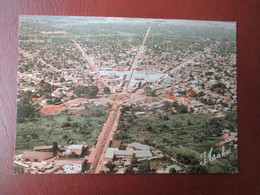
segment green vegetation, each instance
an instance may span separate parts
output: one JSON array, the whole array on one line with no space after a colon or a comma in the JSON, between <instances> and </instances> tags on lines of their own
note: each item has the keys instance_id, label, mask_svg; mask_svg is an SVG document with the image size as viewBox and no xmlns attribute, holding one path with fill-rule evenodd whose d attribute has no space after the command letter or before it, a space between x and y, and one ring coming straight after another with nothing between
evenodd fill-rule
<instances>
[{"instance_id":1,"label":"green vegetation","mask_svg":"<svg viewBox=\"0 0 260 195\"><path fill-rule=\"evenodd\" d=\"M57 142L53 142L52 147L52 151L54 156L56 156L58 151L59 151L59 148Z\"/></svg>"},{"instance_id":2,"label":"green vegetation","mask_svg":"<svg viewBox=\"0 0 260 195\"><path fill-rule=\"evenodd\" d=\"M223 95L225 92L226 87L227 89L226 85L220 82L216 84L213 84L210 89L212 92L217 92L219 94Z\"/></svg>"},{"instance_id":3,"label":"green vegetation","mask_svg":"<svg viewBox=\"0 0 260 195\"><path fill-rule=\"evenodd\" d=\"M48 104L53 104L58 105L62 103L61 98L55 97L53 99L49 99L45 102Z\"/></svg>"},{"instance_id":4,"label":"green vegetation","mask_svg":"<svg viewBox=\"0 0 260 195\"><path fill-rule=\"evenodd\" d=\"M176 173L177 172L175 168L170 168L169 173L172 174Z\"/></svg>"},{"instance_id":5,"label":"green vegetation","mask_svg":"<svg viewBox=\"0 0 260 195\"><path fill-rule=\"evenodd\" d=\"M113 173L114 169L115 169L116 165L111 162L110 160L109 162L104 165L109 169L110 173Z\"/></svg>"},{"instance_id":6,"label":"green vegetation","mask_svg":"<svg viewBox=\"0 0 260 195\"><path fill-rule=\"evenodd\" d=\"M136 117L133 115L124 115L121 119L118 128L118 133L116 133L114 138L121 141L126 144L135 141L142 142L159 149L189 167L188 172L197 173L210 172L214 173L221 172L237 172L237 151L233 147L226 144L225 146L226 150L231 149L231 154L211 162L204 166L200 166L200 162L203 160L200 156L204 151L208 152L212 147L215 154L221 153L221 147L215 145L224 139L220 138L223 129L229 129L234 132L237 128L236 119L236 112L232 112L230 113L225 113L226 117L215 118L213 114L192 114L188 113L182 114L167 115L167 117L162 116L146 117Z\"/></svg>"},{"instance_id":7,"label":"green vegetation","mask_svg":"<svg viewBox=\"0 0 260 195\"><path fill-rule=\"evenodd\" d=\"M104 92L105 94L109 94L110 92L110 91L109 87L104 87Z\"/></svg>"},{"instance_id":8,"label":"green vegetation","mask_svg":"<svg viewBox=\"0 0 260 195\"><path fill-rule=\"evenodd\" d=\"M22 166L18 165L15 164L14 167L14 174L24 174L24 168Z\"/></svg>"},{"instance_id":9,"label":"green vegetation","mask_svg":"<svg viewBox=\"0 0 260 195\"><path fill-rule=\"evenodd\" d=\"M148 161L143 161L138 168L139 168L138 173L154 173L154 170L151 170L150 166L150 162Z\"/></svg>"},{"instance_id":10,"label":"green vegetation","mask_svg":"<svg viewBox=\"0 0 260 195\"><path fill-rule=\"evenodd\" d=\"M88 87L83 86L79 86L74 89L74 94L78 96L76 97L83 97L81 96L89 98L95 98L99 90L97 86L93 85Z\"/></svg>"},{"instance_id":11,"label":"green vegetation","mask_svg":"<svg viewBox=\"0 0 260 195\"><path fill-rule=\"evenodd\" d=\"M66 110L57 115L49 115L39 114L32 119L33 120L19 121L17 124L16 149L18 150L31 149L35 146L44 145L51 145L55 142L62 146L68 144L80 142L86 142L89 146L93 146L95 143L99 133L101 131L103 124L106 120L107 115L106 111L106 107L102 106L89 106L84 110L78 111L76 115L72 115Z\"/></svg>"},{"instance_id":12,"label":"green vegetation","mask_svg":"<svg viewBox=\"0 0 260 195\"><path fill-rule=\"evenodd\" d=\"M18 101L17 106L17 122L20 123L25 122L27 120L33 120L38 113L38 112L40 108L39 104L34 104L30 98L26 96L25 96Z\"/></svg>"}]
</instances>

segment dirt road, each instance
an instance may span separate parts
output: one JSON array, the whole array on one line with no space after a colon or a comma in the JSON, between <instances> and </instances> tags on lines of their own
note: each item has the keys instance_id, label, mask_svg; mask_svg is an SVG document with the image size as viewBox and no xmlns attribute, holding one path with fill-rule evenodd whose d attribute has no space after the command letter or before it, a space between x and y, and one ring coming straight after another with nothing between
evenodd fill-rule
<instances>
[{"instance_id":1,"label":"dirt road","mask_svg":"<svg viewBox=\"0 0 260 195\"><path fill-rule=\"evenodd\" d=\"M106 87L110 88L111 91L114 92L114 89L110 87L107 83L101 76L99 72L99 70L96 66L95 62L87 55L81 46L77 43L75 42L77 41L73 40L75 44L78 49L82 54L83 57L88 63L92 69L96 74L96 76L101 83L102 83L104 87Z\"/></svg>"},{"instance_id":2,"label":"dirt road","mask_svg":"<svg viewBox=\"0 0 260 195\"><path fill-rule=\"evenodd\" d=\"M141 45L138 50L135 57L130 69L131 73L129 82L126 83L123 89L123 92L126 93L127 91L127 89L130 82L131 84L132 77L135 71L135 69L137 65L138 60L140 59L142 54L143 54L144 49L144 45L147 38L150 32L150 28L151 28L150 26L147 30L146 34L143 40Z\"/></svg>"},{"instance_id":3,"label":"dirt road","mask_svg":"<svg viewBox=\"0 0 260 195\"><path fill-rule=\"evenodd\" d=\"M109 143L112 138L114 133L116 130L120 114L120 105L114 103L112 107L113 108L110 112L108 116L107 120L102 129L98 137L96 145L94 148L92 148L91 152L87 160L91 163L89 173L99 173L100 169L101 171L103 166L104 168L104 162L103 160L108 147L109 147Z\"/></svg>"}]
</instances>

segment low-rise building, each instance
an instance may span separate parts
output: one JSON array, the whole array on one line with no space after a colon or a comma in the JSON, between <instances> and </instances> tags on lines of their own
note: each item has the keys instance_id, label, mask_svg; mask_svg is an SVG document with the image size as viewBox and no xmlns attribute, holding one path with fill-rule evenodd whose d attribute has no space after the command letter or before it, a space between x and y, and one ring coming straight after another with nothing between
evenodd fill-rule
<instances>
[{"instance_id":1,"label":"low-rise building","mask_svg":"<svg viewBox=\"0 0 260 195\"><path fill-rule=\"evenodd\" d=\"M83 152L84 150L84 145L72 145L68 146L67 150L71 152L72 153L74 153L80 156Z\"/></svg>"},{"instance_id":2,"label":"low-rise building","mask_svg":"<svg viewBox=\"0 0 260 195\"><path fill-rule=\"evenodd\" d=\"M132 142L134 143L128 144L128 146L126 150L150 150L150 146L136 142Z\"/></svg>"},{"instance_id":3,"label":"low-rise building","mask_svg":"<svg viewBox=\"0 0 260 195\"><path fill-rule=\"evenodd\" d=\"M56 159L54 162L55 165L58 166L62 166L65 173L68 174L75 174L80 173L82 172L85 160L86 159L68 159L64 158L66 159Z\"/></svg>"},{"instance_id":4,"label":"low-rise building","mask_svg":"<svg viewBox=\"0 0 260 195\"><path fill-rule=\"evenodd\" d=\"M43 152L52 152L52 150L53 146L51 145L47 146L36 146L34 147L34 151ZM58 149L60 149L60 146L58 146Z\"/></svg>"},{"instance_id":5,"label":"low-rise building","mask_svg":"<svg viewBox=\"0 0 260 195\"><path fill-rule=\"evenodd\" d=\"M51 152L41 152L31 151L27 151L23 153L21 158L23 162L24 161L29 161L40 162L48 159L52 157L53 155L53 153Z\"/></svg>"}]
</instances>

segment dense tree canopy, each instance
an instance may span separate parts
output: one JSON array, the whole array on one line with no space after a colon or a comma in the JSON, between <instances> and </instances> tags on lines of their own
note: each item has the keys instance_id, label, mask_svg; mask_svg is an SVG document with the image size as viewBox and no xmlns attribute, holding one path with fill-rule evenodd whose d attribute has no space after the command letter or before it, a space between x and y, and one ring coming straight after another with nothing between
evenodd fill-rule
<instances>
[{"instance_id":1,"label":"dense tree canopy","mask_svg":"<svg viewBox=\"0 0 260 195\"><path fill-rule=\"evenodd\" d=\"M105 94L109 94L110 92L110 91L109 87L104 87L104 92Z\"/></svg>"},{"instance_id":2,"label":"dense tree canopy","mask_svg":"<svg viewBox=\"0 0 260 195\"><path fill-rule=\"evenodd\" d=\"M17 122L20 123L25 122L26 119L31 120L32 120L36 113L38 113L38 112L40 108L39 104L33 104L32 100L28 97L24 97L20 99L17 104Z\"/></svg>"},{"instance_id":3,"label":"dense tree canopy","mask_svg":"<svg viewBox=\"0 0 260 195\"><path fill-rule=\"evenodd\" d=\"M76 97L84 97L91 98L95 98L99 90L99 88L97 86L93 85L87 87L85 86L79 86L74 89L74 94L78 96Z\"/></svg>"}]
</instances>

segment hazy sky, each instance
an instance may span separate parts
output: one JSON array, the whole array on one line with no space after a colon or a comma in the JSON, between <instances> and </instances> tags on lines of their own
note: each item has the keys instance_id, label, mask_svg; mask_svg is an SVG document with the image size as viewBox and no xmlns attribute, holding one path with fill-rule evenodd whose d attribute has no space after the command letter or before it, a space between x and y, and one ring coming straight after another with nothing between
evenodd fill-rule
<instances>
[{"instance_id":1,"label":"hazy sky","mask_svg":"<svg viewBox=\"0 0 260 195\"><path fill-rule=\"evenodd\" d=\"M20 20L22 21L26 21L27 19L32 20L36 20L39 22L45 22L43 21L49 18L50 19L55 20L58 22L64 22L69 23L71 22L75 24L76 23L83 23L81 24L88 23L124 23L135 24L142 23L147 24L156 22L157 23L167 24L167 23L171 24L182 25L203 26L216 26L228 28L236 28L236 22L227 22L213 21L191 20L186 20L164 19L158 19L136 18L132 18L110 17L95 17L73 16L46 16L24 15L20 15Z\"/></svg>"}]
</instances>

